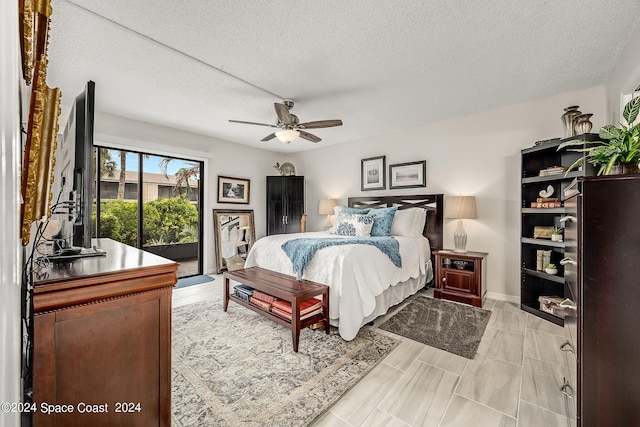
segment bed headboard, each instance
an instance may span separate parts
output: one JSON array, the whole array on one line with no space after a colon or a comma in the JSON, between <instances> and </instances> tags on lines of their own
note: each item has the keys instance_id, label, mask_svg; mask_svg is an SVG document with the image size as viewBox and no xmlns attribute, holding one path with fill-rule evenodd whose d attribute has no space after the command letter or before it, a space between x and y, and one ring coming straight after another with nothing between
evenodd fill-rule
<instances>
[{"instance_id":1,"label":"bed headboard","mask_svg":"<svg viewBox=\"0 0 640 427\"><path fill-rule=\"evenodd\" d=\"M348 198L348 206L361 209L372 208L382 208L396 206L400 209L405 209L415 207L424 208L427 212L427 219L423 235L429 240L432 251L443 249L443 213L444 211L443 194L427 194L425 195L389 196L380 196L354 197Z\"/></svg>"}]
</instances>

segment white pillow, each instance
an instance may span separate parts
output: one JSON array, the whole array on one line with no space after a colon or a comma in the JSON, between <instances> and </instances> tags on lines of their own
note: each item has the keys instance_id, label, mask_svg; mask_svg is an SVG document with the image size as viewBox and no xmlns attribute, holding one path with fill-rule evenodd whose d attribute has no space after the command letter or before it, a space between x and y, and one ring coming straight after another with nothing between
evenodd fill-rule
<instances>
[{"instance_id":1,"label":"white pillow","mask_svg":"<svg viewBox=\"0 0 640 427\"><path fill-rule=\"evenodd\" d=\"M414 231L415 232L417 236L423 235L423 233L426 223L427 217L427 213L426 209L420 208L414 208L419 210L418 211L415 216Z\"/></svg>"},{"instance_id":2,"label":"white pillow","mask_svg":"<svg viewBox=\"0 0 640 427\"><path fill-rule=\"evenodd\" d=\"M347 236L362 237L366 237L370 236L374 221L374 216L367 214L353 214L341 212L336 216L336 220L334 224L334 234Z\"/></svg>"},{"instance_id":3,"label":"white pillow","mask_svg":"<svg viewBox=\"0 0 640 427\"><path fill-rule=\"evenodd\" d=\"M426 210L421 208L410 208L396 211L392 225L391 231L391 235L413 237L422 235L426 221Z\"/></svg>"}]
</instances>

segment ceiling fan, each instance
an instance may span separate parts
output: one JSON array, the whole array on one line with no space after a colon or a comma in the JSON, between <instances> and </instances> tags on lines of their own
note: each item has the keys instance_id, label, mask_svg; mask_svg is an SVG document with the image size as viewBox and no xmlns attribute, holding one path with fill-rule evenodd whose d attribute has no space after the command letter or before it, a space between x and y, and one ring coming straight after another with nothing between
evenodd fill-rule
<instances>
[{"instance_id":1,"label":"ceiling fan","mask_svg":"<svg viewBox=\"0 0 640 427\"><path fill-rule=\"evenodd\" d=\"M229 120L229 122L255 125L279 128L280 130L272 133L263 138L261 141L268 141L276 137L283 142L288 143L300 137L315 143L321 141L321 138L305 131L309 129L325 128L339 126L343 124L341 120L325 120L300 123L298 117L290 112L294 105L294 101L286 99L281 103L274 103L275 110L278 118L277 125L235 120Z\"/></svg>"}]
</instances>

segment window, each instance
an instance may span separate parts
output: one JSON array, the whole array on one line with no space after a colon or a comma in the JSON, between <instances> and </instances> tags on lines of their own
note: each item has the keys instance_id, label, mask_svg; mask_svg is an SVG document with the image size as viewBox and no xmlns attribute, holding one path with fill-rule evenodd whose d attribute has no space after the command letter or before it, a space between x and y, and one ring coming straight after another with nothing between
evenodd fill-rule
<instances>
[{"instance_id":1,"label":"window","mask_svg":"<svg viewBox=\"0 0 640 427\"><path fill-rule=\"evenodd\" d=\"M202 273L201 221L202 217L202 190L200 180L203 163L199 161L98 147L96 152L100 173L96 194L96 221L97 237L107 237L179 262L178 277L185 277Z\"/></svg>"}]
</instances>

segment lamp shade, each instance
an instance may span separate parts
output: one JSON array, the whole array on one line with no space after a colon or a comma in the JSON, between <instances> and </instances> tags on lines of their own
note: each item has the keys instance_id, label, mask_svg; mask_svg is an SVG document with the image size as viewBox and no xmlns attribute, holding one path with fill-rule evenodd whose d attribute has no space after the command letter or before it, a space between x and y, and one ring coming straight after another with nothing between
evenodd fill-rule
<instances>
[{"instance_id":1,"label":"lamp shade","mask_svg":"<svg viewBox=\"0 0 640 427\"><path fill-rule=\"evenodd\" d=\"M475 196L448 196L446 200L444 216L448 219L476 219L477 215L476 200Z\"/></svg>"},{"instance_id":2,"label":"lamp shade","mask_svg":"<svg viewBox=\"0 0 640 427\"><path fill-rule=\"evenodd\" d=\"M242 215L244 216L239 216L239 228L241 229L245 229L249 227L249 216L247 215Z\"/></svg>"},{"instance_id":3,"label":"lamp shade","mask_svg":"<svg viewBox=\"0 0 640 427\"><path fill-rule=\"evenodd\" d=\"M321 199L319 203L319 209L318 213L321 215L332 215L334 212L334 208L338 205L338 201L335 199Z\"/></svg>"},{"instance_id":4,"label":"lamp shade","mask_svg":"<svg viewBox=\"0 0 640 427\"><path fill-rule=\"evenodd\" d=\"M275 132L276 137L281 141L287 143L289 143L299 137L299 131L291 129L286 129Z\"/></svg>"}]
</instances>

